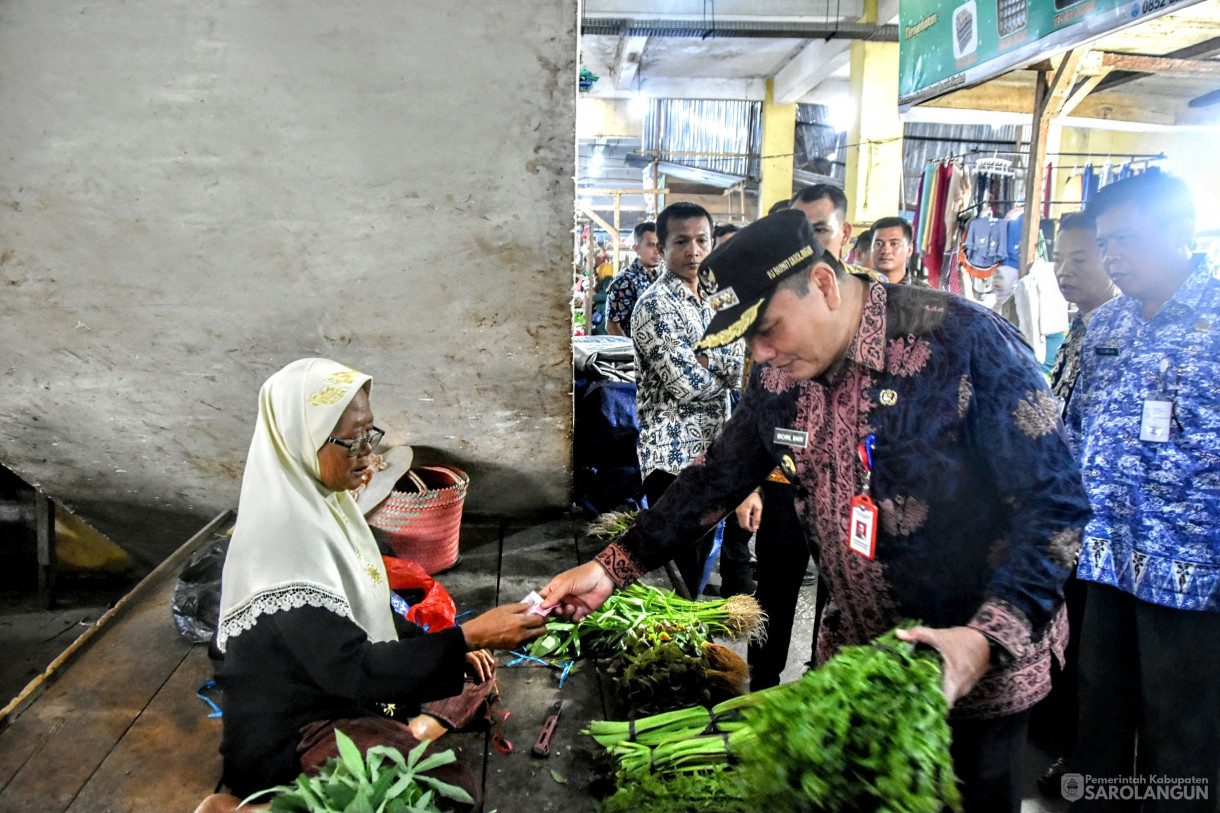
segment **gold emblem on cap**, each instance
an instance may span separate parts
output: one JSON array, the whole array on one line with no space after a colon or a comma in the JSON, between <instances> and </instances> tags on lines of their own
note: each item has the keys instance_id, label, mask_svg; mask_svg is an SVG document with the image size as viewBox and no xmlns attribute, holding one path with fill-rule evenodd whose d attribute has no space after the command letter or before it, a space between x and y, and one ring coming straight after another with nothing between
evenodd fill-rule
<instances>
[{"instance_id":1,"label":"gold emblem on cap","mask_svg":"<svg viewBox=\"0 0 1220 813\"><path fill-rule=\"evenodd\" d=\"M780 468L785 477L792 478L796 477L796 467L793 458L789 455L783 455L780 462Z\"/></svg>"},{"instance_id":2,"label":"gold emblem on cap","mask_svg":"<svg viewBox=\"0 0 1220 813\"><path fill-rule=\"evenodd\" d=\"M898 400L898 396L895 390L889 389L884 389L879 394L879 400L882 405L888 407L894 406Z\"/></svg>"}]
</instances>

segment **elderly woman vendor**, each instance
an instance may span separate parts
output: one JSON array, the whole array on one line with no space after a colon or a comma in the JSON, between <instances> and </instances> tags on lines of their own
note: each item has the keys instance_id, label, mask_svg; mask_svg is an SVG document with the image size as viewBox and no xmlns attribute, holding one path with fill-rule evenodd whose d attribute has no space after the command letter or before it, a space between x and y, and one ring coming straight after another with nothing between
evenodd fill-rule
<instances>
[{"instance_id":1,"label":"elderly woman vendor","mask_svg":"<svg viewBox=\"0 0 1220 813\"><path fill-rule=\"evenodd\" d=\"M360 485L370 465L373 445L382 434L374 428L369 399L371 378L332 361L314 358L295 361L270 377L260 390L258 418L243 479L238 517L223 572L216 679L224 695L223 782L239 796L293 780L303 770L315 769L337 752L333 731L337 727L363 747L382 742L405 750L417 742L411 726L378 713L377 703L417 710L423 703L461 695L468 672L481 682L493 675L495 663L486 649L512 648L543 633L544 619L520 604L495 608L459 626L429 634L392 611L386 575L378 547L350 491Z\"/></svg>"}]
</instances>

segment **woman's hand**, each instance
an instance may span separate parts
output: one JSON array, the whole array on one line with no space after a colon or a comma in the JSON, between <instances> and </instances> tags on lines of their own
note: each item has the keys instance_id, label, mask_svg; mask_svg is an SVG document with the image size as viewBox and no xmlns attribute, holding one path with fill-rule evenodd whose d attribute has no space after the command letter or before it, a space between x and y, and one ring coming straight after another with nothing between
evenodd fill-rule
<instances>
[{"instance_id":1,"label":"woman's hand","mask_svg":"<svg viewBox=\"0 0 1220 813\"><path fill-rule=\"evenodd\" d=\"M744 530L752 533L757 532L760 524L763 507L763 501L759 492L753 492L736 508L736 515L739 526Z\"/></svg>"},{"instance_id":2,"label":"woman's hand","mask_svg":"<svg viewBox=\"0 0 1220 813\"><path fill-rule=\"evenodd\" d=\"M540 608L546 612L558 606L562 615L578 621L600 607L614 591L615 586L606 570L596 561L591 561L556 576L539 592L544 600Z\"/></svg>"},{"instance_id":3,"label":"woman's hand","mask_svg":"<svg viewBox=\"0 0 1220 813\"><path fill-rule=\"evenodd\" d=\"M497 662L491 652L485 649L482 649L466 653L467 672L480 683L493 678L496 672Z\"/></svg>"},{"instance_id":4,"label":"woman's hand","mask_svg":"<svg viewBox=\"0 0 1220 813\"><path fill-rule=\"evenodd\" d=\"M461 625L466 638L468 651L474 651L484 649L513 649L523 643L539 637L545 633L545 617L529 612L531 604L517 603L497 607Z\"/></svg>"}]
</instances>

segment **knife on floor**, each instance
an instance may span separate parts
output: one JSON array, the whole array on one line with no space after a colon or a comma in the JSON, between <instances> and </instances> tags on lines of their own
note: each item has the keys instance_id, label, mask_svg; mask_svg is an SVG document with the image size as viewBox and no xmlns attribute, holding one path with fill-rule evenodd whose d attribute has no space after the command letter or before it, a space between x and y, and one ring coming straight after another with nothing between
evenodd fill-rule
<instances>
[{"instance_id":1,"label":"knife on floor","mask_svg":"<svg viewBox=\"0 0 1220 813\"><path fill-rule=\"evenodd\" d=\"M551 708L538 737L532 748L533 755L540 757L547 757L550 753L550 741L559 719L563 705L564 700L558 700Z\"/></svg>"}]
</instances>

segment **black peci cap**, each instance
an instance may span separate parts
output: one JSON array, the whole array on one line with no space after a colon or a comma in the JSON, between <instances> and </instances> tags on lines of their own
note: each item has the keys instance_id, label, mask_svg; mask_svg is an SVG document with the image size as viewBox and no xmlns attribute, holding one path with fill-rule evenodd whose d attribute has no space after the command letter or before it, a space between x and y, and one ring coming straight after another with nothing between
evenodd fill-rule
<instances>
[{"instance_id":1,"label":"black peci cap","mask_svg":"<svg viewBox=\"0 0 1220 813\"><path fill-rule=\"evenodd\" d=\"M708 279L716 289L709 302L716 312L696 349L719 348L741 338L762 315L763 307L780 281L800 270L808 268L818 261L825 262L838 273L843 271L842 264L821 246L804 212L797 210L784 210L764 217L740 231L729 241L709 254L700 265L700 275Z\"/></svg>"}]
</instances>

